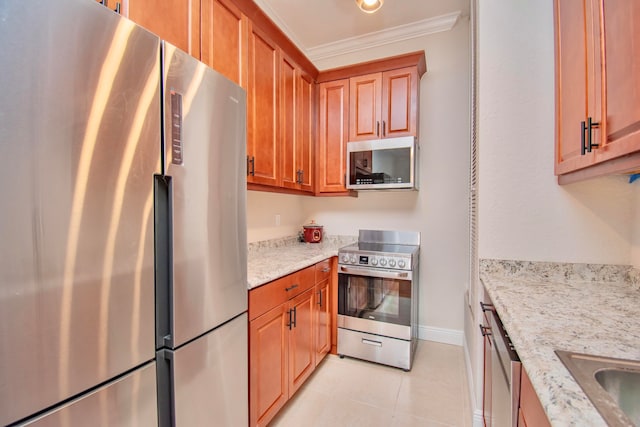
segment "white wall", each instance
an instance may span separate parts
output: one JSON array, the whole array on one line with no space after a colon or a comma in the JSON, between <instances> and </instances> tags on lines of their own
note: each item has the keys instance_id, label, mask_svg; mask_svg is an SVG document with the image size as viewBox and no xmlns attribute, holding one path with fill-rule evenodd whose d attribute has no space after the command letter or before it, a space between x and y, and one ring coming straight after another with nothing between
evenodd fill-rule
<instances>
[{"instance_id":1,"label":"white wall","mask_svg":"<svg viewBox=\"0 0 640 427\"><path fill-rule=\"evenodd\" d=\"M597 179L560 187L553 174L554 158L554 35L552 1L541 2L484 0L479 3L479 191L479 254L481 258L494 258L545 261L629 264L631 260L631 238L633 219L633 189L624 177Z\"/></svg>"},{"instance_id":2,"label":"white wall","mask_svg":"<svg viewBox=\"0 0 640 427\"><path fill-rule=\"evenodd\" d=\"M299 196L252 191L248 191L247 196L247 236L248 242L253 242L296 235L304 223L303 202L309 198ZM280 223L278 226L276 216L280 216Z\"/></svg>"},{"instance_id":3,"label":"white wall","mask_svg":"<svg viewBox=\"0 0 640 427\"><path fill-rule=\"evenodd\" d=\"M320 70L424 49L426 54L427 72L422 78L420 96L420 119L421 167L420 192L408 192L360 193L359 198L343 197L298 197L303 214L292 213L291 218L299 218L298 227L312 218L325 227L325 232L334 235L357 235L359 229L381 229L414 230L422 232L420 321L422 336L442 341L461 343L463 326L463 296L468 278L468 183L469 155L468 150L469 128L469 25L467 14L450 31L335 58L316 64ZM282 236L290 230L273 228L273 214L283 209L273 206L283 203L279 195L249 192L248 201L251 211L248 223L250 240L280 232ZM467 4L466 0L451 3L452 10L459 10ZM294 202L287 206L293 210L298 207Z\"/></svg>"}]
</instances>

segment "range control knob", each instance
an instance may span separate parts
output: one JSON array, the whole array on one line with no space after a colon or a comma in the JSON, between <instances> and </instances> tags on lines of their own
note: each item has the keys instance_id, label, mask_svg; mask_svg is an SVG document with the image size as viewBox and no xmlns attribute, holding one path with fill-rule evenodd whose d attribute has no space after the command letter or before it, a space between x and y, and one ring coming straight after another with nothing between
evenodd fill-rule
<instances>
[{"instance_id":1,"label":"range control knob","mask_svg":"<svg viewBox=\"0 0 640 427\"><path fill-rule=\"evenodd\" d=\"M348 263L349 261L349 255L347 254L342 254L341 257L341 262L344 263Z\"/></svg>"},{"instance_id":2,"label":"range control knob","mask_svg":"<svg viewBox=\"0 0 640 427\"><path fill-rule=\"evenodd\" d=\"M350 256L350 263L355 264L357 260L356 256L352 254Z\"/></svg>"},{"instance_id":3,"label":"range control knob","mask_svg":"<svg viewBox=\"0 0 640 427\"><path fill-rule=\"evenodd\" d=\"M390 267L395 267L396 263L395 258L394 260L393 258L388 261Z\"/></svg>"},{"instance_id":4,"label":"range control knob","mask_svg":"<svg viewBox=\"0 0 640 427\"><path fill-rule=\"evenodd\" d=\"M403 260L399 260L398 263L398 267L402 269L405 268L406 264L407 263Z\"/></svg>"},{"instance_id":5,"label":"range control knob","mask_svg":"<svg viewBox=\"0 0 640 427\"><path fill-rule=\"evenodd\" d=\"M386 266L387 262L388 261L384 258L381 258L379 262L381 266Z\"/></svg>"},{"instance_id":6,"label":"range control knob","mask_svg":"<svg viewBox=\"0 0 640 427\"><path fill-rule=\"evenodd\" d=\"M376 266L378 263L378 259L376 258L372 258L371 260L371 264L374 266Z\"/></svg>"}]
</instances>

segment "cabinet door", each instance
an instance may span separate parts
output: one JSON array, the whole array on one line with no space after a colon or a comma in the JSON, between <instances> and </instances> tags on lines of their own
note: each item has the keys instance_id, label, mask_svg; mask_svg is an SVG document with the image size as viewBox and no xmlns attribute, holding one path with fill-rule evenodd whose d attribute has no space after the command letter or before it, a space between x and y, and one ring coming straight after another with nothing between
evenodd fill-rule
<instances>
[{"instance_id":1,"label":"cabinet door","mask_svg":"<svg viewBox=\"0 0 640 427\"><path fill-rule=\"evenodd\" d=\"M525 370L521 369L521 383L520 406L521 417L524 418L526 425L529 425L537 427L550 427L550 424L545 412Z\"/></svg>"},{"instance_id":2,"label":"cabinet door","mask_svg":"<svg viewBox=\"0 0 640 427\"><path fill-rule=\"evenodd\" d=\"M330 280L326 279L315 286L315 301L314 305L315 313L315 330L316 334L315 353L316 366L321 362L325 355L329 353L331 349L331 326L330 293Z\"/></svg>"},{"instance_id":3,"label":"cabinet door","mask_svg":"<svg viewBox=\"0 0 640 427\"><path fill-rule=\"evenodd\" d=\"M296 113L297 81L299 71L294 62L282 54L280 62L279 108L279 137L280 169L281 182L282 186L288 188L299 188L299 175L298 154L296 148L297 143L296 120Z\"/></svg>"},{"instance_id":4,"label":"cabinet door","mask_svg":"<svg viewBox=\"0 0 640 427\"><path fill-rule=\"evenodd\" d=\"M246 89L247 85L247 59L246 55L248 39L247 28L248 24L247 17L229 0L202 0L201 7L201 61L208 65L242 87Z\"/></svg>"},{"instance_id":5,"label":"cabinet door","mask_svg":"<svg viewBox=\"0 0 640 427\"><path fill-rule=\"evenodd\" d=\"M630 153L640 151L640 2L636 1L621 2L598 0L603 22L603 61L605 65L605 96L604 105L606 118L602 134L601 145L596 151L597 161L604 161Z\"/></svg>"},{"instance_id":6,"label":"cabinet door","mask_svg":"<svg viewBox=\"0 0 640 427\"><path fill-rule=\"evenodd\" d=\"M319 84L319 130L317 159L318 169L317 192L346 192L346 147L348 132L349 80L343 79Z\"/></svg>"},{"instance_id":7,"label":"cabinet door","mask_svg":"<svg viewBox=\"0 0 640 427\"><path fill-rule=\"evenodd\" d=\"M250 341L249 345L250 361L249 387L250 391L250 426L266 426L288 399L288 382L287 378L288 350L287 346L289 333L288 322L289 318L287 304L286 302L250 322Z\"/></svg>"},{"instance_id":8,"label":"cabinet door","mask_svg":"<svg viewBox=\"0 0 640 427\"><path fill-rule=\"evenodd\" d=\"M127 10L129 19L144 27L170 43L200 60L200 0L186 0L182 1L166 0L128 0Z\"/></svg>"},{"instance_id":9,"label":"cabinet door","mask_svg":"<svg viewBox=\"0 0 640 427\"><path fill-rule=\"evenodd\" d=\"M385 138L389 137L412 136L417 136L417 126L419 114L419 108L418 73L416 67L408 67L383 73L382 78L382 104L381 111L382 123L381 136Z\"/></svg>"},{"instance_id":10,"label":"cabinet door","mask_svg":"<svg viewBox=\"0 0 640 427\"><path fill-rule=\"evenodd\" d=\"M298 166L301 172L300 179L300 189L310 192L313 192L314 176L314 171L315 111L314 105L316 101L314 89L315 85L312 78L300 72L298 77L297 106L297 125L296 146L298 162Z\"/></svg>"},{"instance_id":11,"label":"cabinet door","mask_svg":"<svg viewBox=\"0 0 640 427\"><path fill-rule=\"evenodd\" d=\"M106 7L114 11L119 10L119 13L123 16L128 18L128 4L129 0L95 0L99 3L102 3Z\"/></svg>"},{"instance_id":12,"label":"cabinet door","mask_svg":"<svg viewBox=\"0 0 640 427\"><path fill-rule=\"evenodd\" d=\"M279 55L277 47L260 29L250 24L249 39L249 62L247 96L247 155L252 162L249 166L248 182L275 186L279 184L277 177L277 139L278 79Z\"/></svg>"},{"instance_id":13,"label":"cabinet door","mask_svg":"<svg viewBox=\"0 0 640 427\"><path fill-rule=\"evenodd\" d=\"M313 288L309 290L292 299L289 303L290 310L293 310L293 326L289 332L289 383L288 388L290 398L306 380L315 368L315 340L313 316L314 312L314 307Z\"/></svg>"},{"instance_id":14,"label":"cabinet door","mask_svg":"<svg viewBox=\"0 0 640 427\"><path fill-rule=\"evenodd\" d=\"M555 0L556 48L556 160L555 171L557 175L583 168L595 163L595 152L582 154L582 130L581 123L591 117L595 123L600 119L600 88L598 82L600 70L599 61L597 35L599 24L594 18L592 0L568 1ZM593 137L599 140L599 129L594 129Z\"/></svg>"},{"instance_id":15,"label":"cabinet door","mask_svg":"<svg viewBox=\"0 0 640 427\"><path fill-rule=\"evenodd\" d=\"M350 98L349 99L349 141L368 140L382 137L381 129L382 87L382 73L374 73L374 74L352 77L349 81Z\"/></svg>"}]
</instances>

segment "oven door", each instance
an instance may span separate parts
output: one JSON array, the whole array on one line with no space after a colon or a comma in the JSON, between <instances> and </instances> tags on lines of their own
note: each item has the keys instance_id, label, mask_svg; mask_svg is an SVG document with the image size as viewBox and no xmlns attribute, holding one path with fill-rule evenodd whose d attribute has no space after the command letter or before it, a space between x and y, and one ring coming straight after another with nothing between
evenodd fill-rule
<instances>
[{"instance_id":1,"label":"oven door","mask_svg":"<svg viewBox=\"0 0 640 427\"><path fill-rule=\"evenodd\" d=\"M347 266L340 266L339 270L338 295L338 327L409 340L411 339L411 313L412 273L407 271L396 271Z\"/></svg>"}]
</instances>

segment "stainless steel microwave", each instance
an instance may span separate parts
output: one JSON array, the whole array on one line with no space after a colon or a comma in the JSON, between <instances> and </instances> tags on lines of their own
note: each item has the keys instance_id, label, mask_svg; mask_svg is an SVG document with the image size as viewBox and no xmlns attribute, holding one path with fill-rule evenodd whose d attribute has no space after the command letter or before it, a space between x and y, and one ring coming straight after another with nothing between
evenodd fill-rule
<instances>
[{"instance_id":1,"label":"stainless steel microwave","mask_svg":"<svg viewBox=\"0 0 640 427\"><path fill-rule=\"evenodd\" d=\"M357 190L372 190L397 189L418 190L418 172L419 146L414 136L402 137L352 142L347 143L347 188Z\"/></svg>"}]
</instances>

